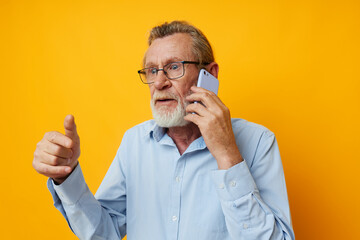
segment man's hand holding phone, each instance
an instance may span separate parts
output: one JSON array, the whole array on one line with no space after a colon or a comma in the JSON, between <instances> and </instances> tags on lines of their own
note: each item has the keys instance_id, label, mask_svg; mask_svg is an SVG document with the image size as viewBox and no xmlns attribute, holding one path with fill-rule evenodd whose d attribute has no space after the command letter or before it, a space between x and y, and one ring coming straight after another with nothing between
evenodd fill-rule
<instances>
[{"instance_id":1,"label":"man's hand holding phone","mask_svg":"<svg viewBox=\"0 0 360 240\"><path fill-rule=\"evenodd\" d=\"M184 117L185 120L192 122L198 126L206 144L209 150L216 160L217 160L219 169L227 169L239 163L243 160L241 155L237 147L234 135L232 128L230 112L229 110L222 102L214 92L200 87L193 86L191 89L192 93L185 99L192 103L187 106L186 110L189 114ZM200 102L203 104L198 104L194 102ZM195 112L196 114L190 114Z\"/></svg>"}]
</instances>

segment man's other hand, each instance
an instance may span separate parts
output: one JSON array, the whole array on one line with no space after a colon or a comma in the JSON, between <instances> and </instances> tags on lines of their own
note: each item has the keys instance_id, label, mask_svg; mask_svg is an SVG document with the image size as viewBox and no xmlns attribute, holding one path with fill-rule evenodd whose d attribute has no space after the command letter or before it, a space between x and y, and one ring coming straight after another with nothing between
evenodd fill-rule
<instances>
[{"instance_id":1,"label":"man's other hand","mask_svg":"<svg viewBox=\"0 0 360 240\"><path fill-rule=\"evenodd\" d=\"M64 121L65 135L61 133L54 131L45 133L44 137L37 145L36 149L34 153L33 166L37 172L53 179L57 184L61 184L70 174L77 165L80 154L80 140L76 128L76 126L73 115L67 115Z\"/></svg>"}]
</instances>

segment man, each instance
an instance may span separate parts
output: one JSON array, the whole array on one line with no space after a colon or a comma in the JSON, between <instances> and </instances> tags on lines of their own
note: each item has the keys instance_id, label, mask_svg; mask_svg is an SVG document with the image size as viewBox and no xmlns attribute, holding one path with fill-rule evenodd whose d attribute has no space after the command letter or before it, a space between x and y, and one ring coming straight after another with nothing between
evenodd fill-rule
<instances>
[{"instance_id":1,"label":"man","mask_svg":"<svg viewBox=\"0 0 360 240\"><path fill-rule=\"evenodd\" d=\"M33 166L40 173L49 177L48 187L53 196L56 206L67 220L74 233L81 239L120 239L126 235L128 240L156 239L294 239L287 197L284 175L276 140L273 133L261 126L239 119L231 119L227 108L215 94L196 86L199 70L204 68L217 78L219 68L214 59L210 44L201 31L184 22L174 21L151 29L149 40L149 47L144 57L144 69L139 71L141 80L149 86L151 95L151 104L154 120L145 122L127 131L115 158L95 196L88 189L78 163L80 152L79 141L73 116L67 116L64 121L65 135L55 132L46 133L44 137L39 143L34 154Z\"/></svg>"}]
</instances>

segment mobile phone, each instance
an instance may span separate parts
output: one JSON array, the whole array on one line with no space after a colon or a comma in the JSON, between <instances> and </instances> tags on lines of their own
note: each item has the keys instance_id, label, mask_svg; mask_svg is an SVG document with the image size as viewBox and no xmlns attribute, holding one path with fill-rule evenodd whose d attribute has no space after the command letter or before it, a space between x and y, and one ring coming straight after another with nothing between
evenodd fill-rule
<instances>
[{"instance_id":1,"label":"mobile phone","mask_svg":"<svg viewBox=\"0 0 360 240\"><path fill-rule=\"evenodd\" d=\"M216 78L207 71L205 69L201 69L198 78L197 87L201 87L208 90L214 92L216 95L218 92L219 82L217 78Z\"/></svg>"}]
</instances>

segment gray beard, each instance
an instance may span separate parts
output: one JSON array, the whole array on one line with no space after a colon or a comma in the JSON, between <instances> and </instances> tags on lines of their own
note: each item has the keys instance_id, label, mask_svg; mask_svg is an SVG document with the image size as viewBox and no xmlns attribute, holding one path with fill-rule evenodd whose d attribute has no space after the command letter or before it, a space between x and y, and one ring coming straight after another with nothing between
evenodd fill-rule
<instances>
[{"instance_id":1,"label":"gray beard","mask_svg":"<svg viewBox=\"0 0 360 240\"><path fill-rule=\"evenodd\" d=\"M178 97L172 94L170 95L177 100L177 105L175 109L164 106L157 108L155 106L155 99L157 98L157 94L155 93L150 102L150 105L152 110L152 114L155 121L160 127L170 128L171 127L179 127L187 125L189 122L183 119L186 115L186 111L185 109L188 104L189 103L181 103Z\"/></svg>"}]
</instances>

